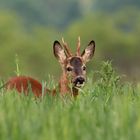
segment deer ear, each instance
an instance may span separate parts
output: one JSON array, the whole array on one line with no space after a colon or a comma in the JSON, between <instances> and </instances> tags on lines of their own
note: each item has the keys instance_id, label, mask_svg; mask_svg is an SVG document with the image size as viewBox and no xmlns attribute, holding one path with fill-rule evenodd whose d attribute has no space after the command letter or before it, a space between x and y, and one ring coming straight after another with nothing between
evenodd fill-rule
<instances>
[{"instance_id":1,"label":"deer ear","mask_svg":"<svg viewBox=\"0 0 140 140\"><path fill-rule=\"evenodd\" d=\"M92 40L88 45L86 49L85 49L81 55L85 63L87 62L93 57L95 49L95 42Z\"/></svg>"},{"instance_id":2,"label":"deer ear","mask_svg":"<svg viewBox=\"0 0 140 140\"><path fill-rule=\"evenodd\" d=\"M62 48L61 44L57 41L55 41L53 45L53 48L54 56L58 59L60 63L64 63L65 59L66 59L66 55L63 48Z\"/></svg>"}]
</instances>

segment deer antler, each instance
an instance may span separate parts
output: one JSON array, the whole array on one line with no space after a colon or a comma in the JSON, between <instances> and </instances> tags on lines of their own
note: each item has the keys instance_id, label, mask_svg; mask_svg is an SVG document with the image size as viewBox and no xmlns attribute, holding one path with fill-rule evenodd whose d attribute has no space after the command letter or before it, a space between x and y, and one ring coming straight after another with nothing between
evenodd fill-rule
<instances>
[{"instance_id":1,"label":"deer antler","mask_svg":"<svg viewBox=\"0 0 140 140\"><path fill-rule=\"evenodd\" d=\"M80 56L80 35L78 38L77 48L76 55L79 56Z\"/></svg>"},{"instance_id":2,"label":"deer antler","mask_svg":"<svg viewBox=\"0 0 140 140\"><path fill-rule=\"evenodd\" d=\"M66 52L68 57L72 56L72 54L66 42L65 43L63 36L62 39L63 46Z\"/></svg>"}]
</instances>

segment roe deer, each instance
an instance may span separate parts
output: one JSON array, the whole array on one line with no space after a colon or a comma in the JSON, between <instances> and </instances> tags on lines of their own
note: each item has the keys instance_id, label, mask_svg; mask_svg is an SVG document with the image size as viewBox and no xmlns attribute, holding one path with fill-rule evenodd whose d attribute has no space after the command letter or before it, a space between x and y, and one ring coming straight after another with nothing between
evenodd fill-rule
<instances>
[{"instance_id":1,"label":"roe deer","mask_svg":"<svg viewBox=\"0 0 140 140\"><path fill-rule=\"evenodd\" d=\"M63 48L61 45L58 41L55 41L53 46L54 52L55 57L57 58L62 68L62 74L60 78L59 85L60 94L65 95L63 94L70 93L74 96L77 96L78 94L78 89L82 87L82 85L83 87L86 80L86 63L93 57L95 49L95 43L93 40L91 41L90 42L85 50L81 53L80 52L80 37L78 38L77 49L76 54L73 55L70 50L66 42L65 43L63 38L62 37L62 42Z\"/></svg>"},{"instance_id":2,"label":"roe deer","mask_svg":"<svg viewBox=\"0 0 140 140\"><path fill-rule=\"evenodd\" d=\"M80 52L80 37L78 38L77 49L76 54L73 55L70 50L66 42L65 43L63 37L62 40L62 45L57 41L54 42L53 47L53 51L55 56L58 60L62 68L62 74L59 81L59 90L58 92L62 95L69 93L74 96L77 96L78 94L78 89L85 85L86 77L86 63L93 57L95 49L95 42L92 40L88 45L86 49L81 53ZM27 96L29 92L29 89L31 89L33 93L36 97L38 97L42 96L42 92L43 90L44 92L43 94L50 93L54 95L56 92L56 90L50 90L45 87L43 88L41 83L34 79L30 77L22 76L17 76L10 79L9 79L5 85L6 89L16 89L19 93L24 92Z\"/></svg>"}]
</instances>

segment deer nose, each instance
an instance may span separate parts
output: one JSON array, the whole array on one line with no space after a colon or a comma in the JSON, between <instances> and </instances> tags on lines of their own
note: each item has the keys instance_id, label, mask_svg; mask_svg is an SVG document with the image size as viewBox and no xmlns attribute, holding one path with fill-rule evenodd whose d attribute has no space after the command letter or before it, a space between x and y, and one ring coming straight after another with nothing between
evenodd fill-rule
<instances>
[{"instance_id":1,"label":"deer nose","mask_svg":"<svg viewBox=\"0 0 140 140\"><path fill-rule=\"evenodd\" d=\"M81 77L76 78L75 83L78 84L82 84L86 81L85 80L84 78L80 76Z\"/></svg>"}]
</instances>

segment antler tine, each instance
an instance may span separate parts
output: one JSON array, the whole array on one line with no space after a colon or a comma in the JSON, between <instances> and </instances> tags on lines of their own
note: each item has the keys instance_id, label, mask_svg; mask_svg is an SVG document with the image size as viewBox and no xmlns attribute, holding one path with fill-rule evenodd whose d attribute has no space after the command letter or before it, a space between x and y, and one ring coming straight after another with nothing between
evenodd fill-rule
<instances>
[{"instance_id":1,"label":"antler tine","mask_svg":"<svg viewBox=\"0 0 140 140\"><path fill-rule=\"evenodd\" d=\"M77 48L76 55L79 56L80 56L80 35L78 38Z\"/></svg>"},{"instance_id":2,"label":"antler tine","mask_svg":"<svg viewBox=\"0 0 140 140\"><path fill-rule=\"evenodd\" d=\"M65 49L67 54L69 57L73 55L72 54L66 42L65 42L63 37L62 36L62 41L64 49Z\"/></svg>"}]
</instances>

